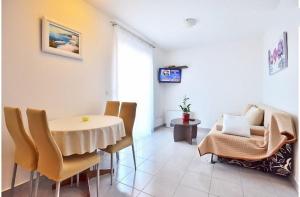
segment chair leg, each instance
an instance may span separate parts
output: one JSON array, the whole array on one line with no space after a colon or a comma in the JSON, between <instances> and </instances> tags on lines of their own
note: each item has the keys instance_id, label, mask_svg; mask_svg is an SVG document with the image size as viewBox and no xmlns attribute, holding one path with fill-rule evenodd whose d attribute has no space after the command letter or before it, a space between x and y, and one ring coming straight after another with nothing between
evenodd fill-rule
<instances>
[{"instance_id":1,"label":"chair leg","mask_svg":"<svg viewBox=\"0 0 300 197\"><path fill-rule=\"evenodd\" d=\"M56 192L55 197L59 197L60 193L60 182L58 182L60 181L56 182Z\"/></svg>"},{"instance_id":2,"label":"chair leg","mask_svg":"<svg viewBox=\"0 0 300 197\"><path fill-rule=\"evenodd\" d=\"M86 174L86 178L88 189L88 195L86 196L90 197L90 192L91 194L90 190L91 192L90 186L90 182L88 174Z\"/></svg>"},{"instance_id":3,"label":"chair leg","mask_svg":"<svg viewBox=\"0 0 300 197\"><path fill-rule=\"evenodd\" d=\"M70 185L72 188L73 184L73 175L70 179Z\"/></svg>"},{"instance_id":4,"label":"chair leg","mask_svg":"<svg viewBox=\"0 0 300 197\"><path fill-rule=\"evenodd\" d=\"M17 164L15 163L14 162L13 173L11 184L11 196L15 195L14 194L14 189L15 181L17 170Z\"/></svg>"},{"instance_id":5,"label":"chair leg","mask_svg":"<svg viewBox=\"0 0 300 197\"><path fill-rule=\"evenodd\" d=\"M79 174L80 173L76 174L76 180L77 178L76 182L77 180L76 185L78 188L79 186Z\"/></svg>"},{"instance_id":6,"label":"chair leg","mask_svg":"<svg viewBox=\"0 0 300 197\"><path fill-rule=\"evenodd\" d=\"M119 152L116 152L117 163L119 160Z\"/></svg>"},{"instance_id":7,"label":"chair leg","mask_svg":"<svg viewBox=\"0 0 300 197\"><path fill-rule=\"evenodd\" d=\"M35 182L34 193L34 197L37 197L38 187L40 174L41 173L37 172L37 176Z\"/></svg>"},{"instance_id":8,"label":"chair leg","mask_svg":"<svg viewBox=\"0 0 300 197\"><path fill-rule=\"evenodd\" d=\"M134 144L132 144L132 151L134 163L135 170L136 172L136 162L135 153Z\"/></svg>"},{"instance_id":9,"label":"chair leg","mask_svg":"<svg viewBox=\"0 0 300 197\"><path fill-rule=\"evenodd\" d=\"M29 196L32 197L33 195L33 183L34 171L31 171L30 176L30 189Z\"/></svg>"},{"instance_id":10,"label":"chair leg","mask_svg":"<svg viewBox=\"0 0 300 197\"><path fill-rule=\"evenodd\" d=\"M99 197L99 181L100 183L99 176L99 166L97 163L96 168L97 174L96 181L97 193L97 197Z\"/></svg>"},{"instance_id":11,"label":"chair leg","mask_svg":"<svg viewBox=\"0 0 300 197\"><path fill-rule=\"evenodd\" d=\"M111 153L111 169L110 167L111 173L111 184L112 186L113 172L113 153Z\"/></svg>"}]
</instances>

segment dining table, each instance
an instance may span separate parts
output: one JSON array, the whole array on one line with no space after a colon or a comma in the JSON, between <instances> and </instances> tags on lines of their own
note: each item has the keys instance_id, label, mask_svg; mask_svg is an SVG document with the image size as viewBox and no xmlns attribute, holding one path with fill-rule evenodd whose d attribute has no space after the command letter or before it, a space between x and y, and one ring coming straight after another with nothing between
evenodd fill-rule
<instances>
[{"instance_id":1,"label":"dining table","mask_svg":"<svg viewBox=\"0 0 300 197\"><path fill-rule=\"evenodd\" d=\"M95 152L105 148L110 145L113 145L126 136L124 124L122 119L118 117L114 116L100 115L80 115L82 116L69 117L56 119L47 122L52 135L63 156L65 157L78 154L82 154ZM88 169L84 172L80 173L79 178L80 182L84 181L89 185L89 179L96 176L96 172L95 169ZM100 175L108 174L113 173L113 169L100 169ZM73 184L73 177L62 182L61 186ZM55 185L51 186L54 190Z\"/></svg>"}]
</instances>

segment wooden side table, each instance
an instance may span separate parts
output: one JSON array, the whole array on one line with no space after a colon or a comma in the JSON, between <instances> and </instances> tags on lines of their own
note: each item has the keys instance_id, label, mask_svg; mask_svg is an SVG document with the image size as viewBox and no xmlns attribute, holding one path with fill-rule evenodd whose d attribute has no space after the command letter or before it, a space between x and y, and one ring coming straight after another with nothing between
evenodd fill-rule
<instances>
[{"instance_id":1,"label":"wooden side table","mask_svg":"<svg viewBox=\"0 0 300 197\"><path fill-rule=\"evenodd\" d=\"M171 126L174 126L174 130L173 134L174 138L174 142L186 140L189 144L192 144L192 139L197 137L197 125L201 123L201 121L197 119L193 120L195 121L183 122L184 121L180 118L176 119L171 120Z\"/></svg>"}]
</instances>

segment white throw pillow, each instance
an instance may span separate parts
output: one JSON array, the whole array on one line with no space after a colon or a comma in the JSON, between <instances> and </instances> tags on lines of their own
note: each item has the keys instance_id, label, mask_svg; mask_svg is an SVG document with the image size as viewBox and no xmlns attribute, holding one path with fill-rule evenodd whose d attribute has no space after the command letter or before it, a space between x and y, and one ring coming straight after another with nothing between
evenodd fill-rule
<instances>
[{"instance_id":1,"label":"white throw pillow","mask_svg":"<svg viewBox=\"0 0 300 197\"><path fill-rule=\"evenodd\" d=\"M227 134L235 135L239 136L250 137L250 126L248 121L245 116L237 116L226 114L224 114L223 117L223 126L222 133Z\"/></svg>"}]
</instances>

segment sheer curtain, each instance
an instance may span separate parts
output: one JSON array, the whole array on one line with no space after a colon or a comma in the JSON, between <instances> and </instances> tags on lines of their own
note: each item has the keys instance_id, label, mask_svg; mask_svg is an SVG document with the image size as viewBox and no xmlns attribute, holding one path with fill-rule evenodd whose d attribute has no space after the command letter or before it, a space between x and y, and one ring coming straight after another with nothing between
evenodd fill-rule
<instances>
[{"instance_id":1,"label":"sheer curtain","mask_svg":"<svg viewBox=\"0 0 300 197\"><path fill-rule=\"evenodd\" d=\"M115 33L114 54L113 79L113 97L115 100L137 102L137 110L134 128L134 138L140 138L149 135L153 129L153 96L153 48L147 44L121 28L115 24L114 29Z\"/></svg>"}]
</instances>

